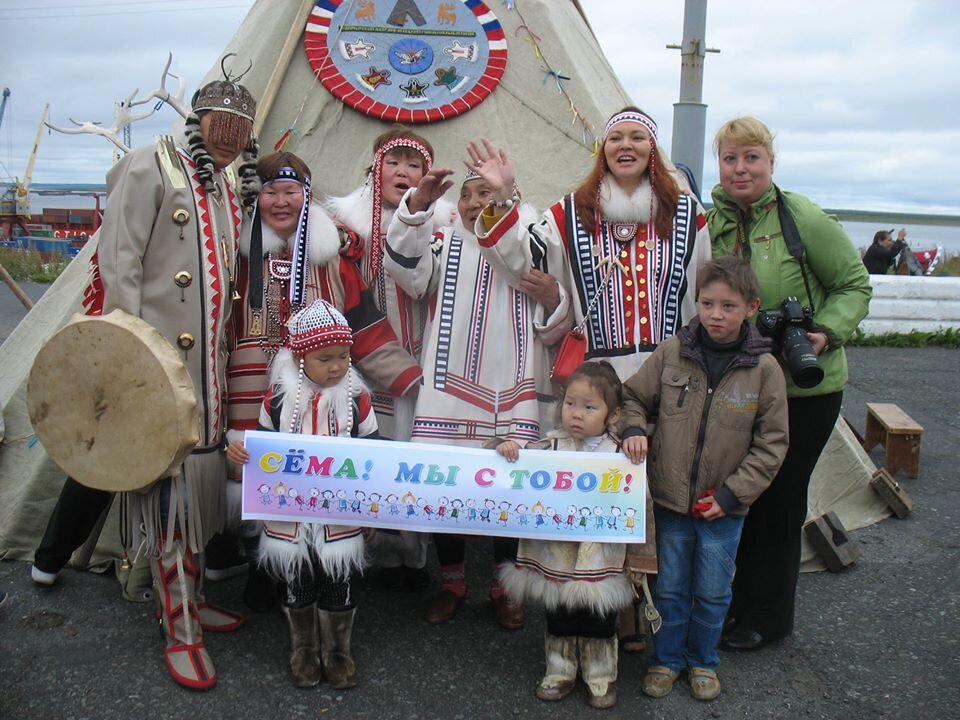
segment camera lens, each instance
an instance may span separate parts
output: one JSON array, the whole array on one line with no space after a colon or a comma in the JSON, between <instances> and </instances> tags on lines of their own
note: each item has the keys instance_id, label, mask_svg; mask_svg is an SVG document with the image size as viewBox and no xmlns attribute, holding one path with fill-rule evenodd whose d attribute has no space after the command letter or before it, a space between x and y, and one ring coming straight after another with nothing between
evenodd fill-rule
<instances>
[{"instance_id":1,"label":"camera lens","mask_svg":"<svg viewBox=\"0 0 960 720\"><path fill-rule=\"evenodd\" d=\"M794 382L800 388L810 388L819 384L824 376L823 368L813 347L806 337L806 333L802 328L795 325L791 325L784 328L782 343L784 359Z\"/></svg>"}]
</instances>

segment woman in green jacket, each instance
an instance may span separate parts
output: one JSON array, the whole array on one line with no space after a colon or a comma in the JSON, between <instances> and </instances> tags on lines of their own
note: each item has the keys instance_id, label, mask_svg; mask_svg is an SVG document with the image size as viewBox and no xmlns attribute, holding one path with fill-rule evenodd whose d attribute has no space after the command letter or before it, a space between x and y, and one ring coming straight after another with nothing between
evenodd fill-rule
<instances>
[{"instance_id":1,"label":"woman in green jacket","mask_svg":"<svg viewBox=\"0 0 960 720\"><path fill-rule=\"evenodd\" d=\"M792 633L795 593L800 561L801 528L807 512L807 490L811 474L837 420L848 372L843 346L867 311L871 293L869 278L858 253L838 221L802 195L781 192L772 181L774 163L773 136L764 123L750 116L727 121L718 131L714 145L718 157L720 184L713 189L714 208L707 213L714 257L733 254L748 257L759 280L762 310L782 312L782 321L792 315L782 304L788 298L797 298L799 306L813 310L806 322L797 316L798 337L806 337L823 367L823 379L811 386L812 380L796 382L787 363L781 357L788 388L790 446L779 474L751 508L744 526L738 553L733 599L721 648L736 651L754 650ZM776 340L782 334L783 322L771 332Z\"/></svg>"}]
</instances>

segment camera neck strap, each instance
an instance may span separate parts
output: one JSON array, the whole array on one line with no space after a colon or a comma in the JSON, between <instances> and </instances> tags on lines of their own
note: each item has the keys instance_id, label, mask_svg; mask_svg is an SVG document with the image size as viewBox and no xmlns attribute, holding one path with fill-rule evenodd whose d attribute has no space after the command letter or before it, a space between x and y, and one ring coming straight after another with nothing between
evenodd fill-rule
<instances>
[{"instance_id":1,"label":"camera neck strap","mask_svg":"<svg viewBox=\"0 0 960 720\"><path fill-rule=\"evenodd\" d=\"M804 260L804 247L794 219L785 197L779 188L774 184L776 195L779 220L783 237L791 256L795 258L799 264L811 311L816 312Z\"/></svg>"}]
</instances>

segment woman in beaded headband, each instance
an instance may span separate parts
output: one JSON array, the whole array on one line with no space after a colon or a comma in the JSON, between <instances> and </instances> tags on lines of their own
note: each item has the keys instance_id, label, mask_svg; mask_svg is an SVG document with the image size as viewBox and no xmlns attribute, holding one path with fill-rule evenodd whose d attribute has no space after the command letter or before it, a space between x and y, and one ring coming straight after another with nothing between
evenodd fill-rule
<instances>
[{"instance_id":1,"label":"woman in beaded headband","mask_svg":"<svg viewBox=\"0 0 960 720\"><path fill-rule=\"evenodd\" d=\"M374 144L374 159L369 171L373 194L371 238L378 237L381 231L382 211L384 204L392 208L397 207L404 194L418 183L423 175L429 172L433 163L433 149L426 140L405 128L397 127L379 136ZM382 266L382 243L371 243L371 268L376 274Z\"/></svg>"},{"instance_id":2,"label":"woman in beaded headband","mask_svg":"<svg viewBox=\"0 0 960 720\"><path fill-rule=\"evenodd\" d=\"M657 232L662 237L669 236L678 197L680 190L674 178L675 169L657 141L658 129L654 119L638 108L629 106L611 116L605 126L595 164L589 175L574 193L578 214L586 227L592 224L601 204L600 199L601 184L604 178L610 178L626 190L634 183L649 179L653 198L656 198L654 215ZM617 159L625 138L629 141L632 133L638 138L637 147L627 147L628 154L635 151L636 157L633 162L623 163Z\"/></svg>"}]
</instances>

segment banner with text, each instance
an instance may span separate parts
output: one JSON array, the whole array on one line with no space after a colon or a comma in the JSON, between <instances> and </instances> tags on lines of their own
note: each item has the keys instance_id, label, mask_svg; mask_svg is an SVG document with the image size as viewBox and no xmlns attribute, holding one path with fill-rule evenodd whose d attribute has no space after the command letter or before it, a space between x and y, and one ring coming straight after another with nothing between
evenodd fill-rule
<instances>
[{"instance_id":1,"label":"banner with text","mask_svg":"<svg viewBox=\"0 0 960 720\"><path fill-rule=\"evenodd\" d=\"M251 457L243 472L243 518L324 523L432 532L561 540L634 543L645 542L646 465L633 465L623 454L521 450L518 462L509 463L493 450L425 444L266 432L247 432L245 443Z\"/></svg>"}]
</instances>

